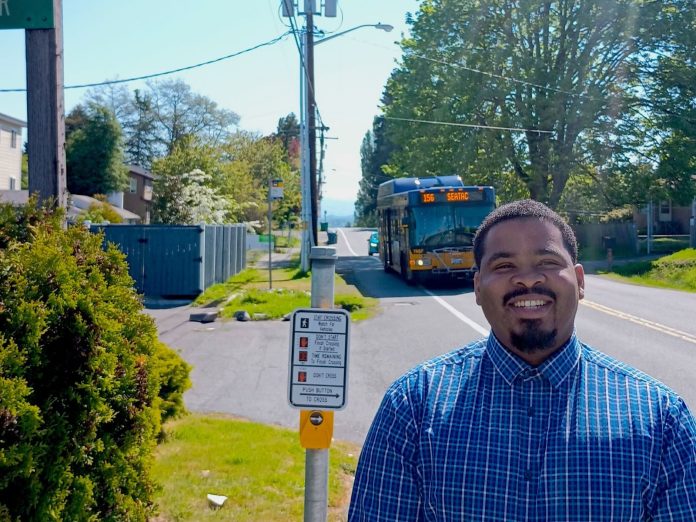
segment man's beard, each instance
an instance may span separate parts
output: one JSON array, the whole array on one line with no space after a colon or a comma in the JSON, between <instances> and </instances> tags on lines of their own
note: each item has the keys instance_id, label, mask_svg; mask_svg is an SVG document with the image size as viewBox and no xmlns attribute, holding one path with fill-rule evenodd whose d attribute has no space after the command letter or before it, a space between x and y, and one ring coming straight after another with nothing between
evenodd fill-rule
<instances>
[{"instance_id":1,"label":"man's beard","mask_svg":"<svg viewBox=\"0 0 696 522\"><path fill-rule=\"evenodd\" d=\"M510 336L513 347L524 353L530 353L547 350L554 347L557 334L557 328L547 331L541 330L541 320L537 319L526 319L521 321L522 325L524 329L522 333L511 332ZM537 286L533 289L519 288L514 290L504 295L503 300L503 307L513 298L534 293L548 296L555 300L557 295L552 290L542 286Z\"/></svg>"},{"instance_id":2,"label":"man's beard","mask_svg":"<svg viewBox=\"0 0 696 522\"><path fill-rule=\"evenodd\" d=\"M527 319L521 321L524 329L521 333L511 332L511 342L514 348L524 353L530 353L548 350L554 347L556 343L557 329L553 329L549 331L545 331L540 328L540 319Z\"/></svg>"}]
</instances>

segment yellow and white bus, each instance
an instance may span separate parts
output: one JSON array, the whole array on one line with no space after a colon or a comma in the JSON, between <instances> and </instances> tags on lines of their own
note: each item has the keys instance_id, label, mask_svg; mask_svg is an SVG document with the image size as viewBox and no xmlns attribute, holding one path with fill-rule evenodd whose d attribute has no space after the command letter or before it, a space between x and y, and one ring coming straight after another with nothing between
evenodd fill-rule
<instances>
[{"instance_id":1,"label":"yellow and white bus","mask_svg":"<svg viewBox=\"0 0 696 522\"><path fill-rule=\"evenodd\" d=\"M473 252L473 237L480 223L495 207L495 189L489 186L465 186L459 176L440 176L429 178L396 178L381 184L378 189L377 206L379 226L379 254L385 270L398 272L409 284L445 278L472 279L475 271Z\"/></svg>"}]
</instances>

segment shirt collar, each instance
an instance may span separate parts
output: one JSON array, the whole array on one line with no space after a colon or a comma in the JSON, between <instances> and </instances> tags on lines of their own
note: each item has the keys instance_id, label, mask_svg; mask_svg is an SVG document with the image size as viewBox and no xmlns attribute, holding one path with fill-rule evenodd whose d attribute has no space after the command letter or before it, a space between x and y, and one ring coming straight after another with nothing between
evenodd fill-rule
<instances>
[{"instance_id":1,"label":"shirt collar","mask_svg":"<svg viewBox=\"0 0 696 522\"><path fill-rule=\"evenodd\" d=\"M533 367L504 347L491 331L487 341L486 352L494 367L510 386L519 377L530 376L537 373L542 374L550 383L555 388L559 387L577 365L580 355L580 349L575 330L569 340L550 357L537 367Z\"/></svg>"}]
</instances>

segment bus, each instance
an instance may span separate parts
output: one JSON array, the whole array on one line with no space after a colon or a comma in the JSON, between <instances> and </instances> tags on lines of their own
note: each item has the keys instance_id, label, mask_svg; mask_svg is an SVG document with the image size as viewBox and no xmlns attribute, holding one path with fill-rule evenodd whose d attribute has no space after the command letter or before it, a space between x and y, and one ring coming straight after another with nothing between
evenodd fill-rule
<instances>
[{"instance_id":1,"label":"bus","mask_svg":"<svg viewBox=\"0 0 696 522\"><path fill-rule=\"evenodd\" d=\"M381 184L378 188L377 207L380 244L379 255L385 270L397 272L410 284L448 278L471 280L475 271L473 251L473 238L480 223L495 207L495 189L490 186L465 186L459 176L439 176L428 178L396 178Z\"/></svg>"}]
</instances>

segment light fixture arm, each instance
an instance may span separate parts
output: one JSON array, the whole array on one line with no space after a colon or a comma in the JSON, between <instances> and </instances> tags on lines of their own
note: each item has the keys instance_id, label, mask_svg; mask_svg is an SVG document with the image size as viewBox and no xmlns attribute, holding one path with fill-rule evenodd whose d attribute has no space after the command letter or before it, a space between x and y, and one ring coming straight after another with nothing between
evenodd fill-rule
<instances>
[{"instance_id":1,"label":"light fixture arm","mask_svg":"<svg viewBox=\"0 0 696 522\"><path fill-rule=\"evenodd\" d=\"M315 40L314 43L315 46L337 37L364 27L373 27L377 29L382 30L386 32L393 30L393 26L386 24L379 23L375 24L362 24L338 33L332 34L324 38Z\"/></svg>"}]
</instances>

